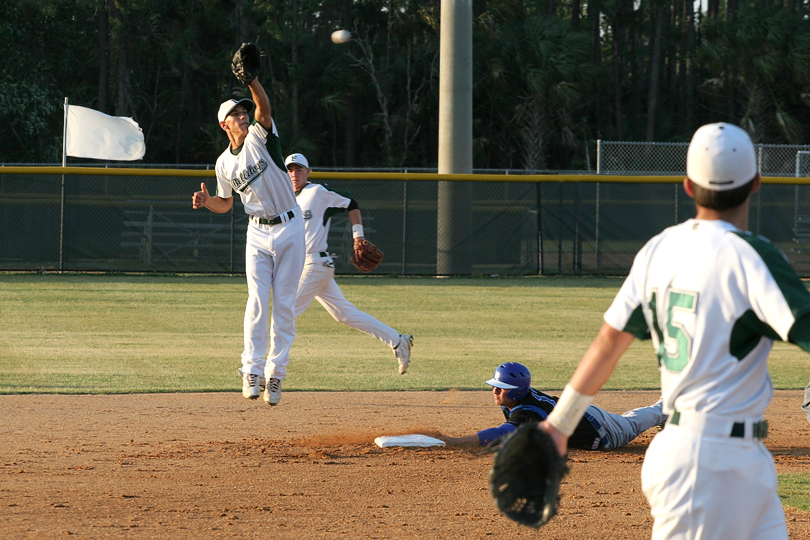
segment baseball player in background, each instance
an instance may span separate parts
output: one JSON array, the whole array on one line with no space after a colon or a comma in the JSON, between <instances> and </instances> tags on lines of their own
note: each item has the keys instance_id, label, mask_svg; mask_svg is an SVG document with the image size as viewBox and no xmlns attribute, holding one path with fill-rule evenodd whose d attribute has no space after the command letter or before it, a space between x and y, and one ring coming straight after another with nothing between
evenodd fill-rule
<instances>
[{"instance_id":1,"label":"baseball player in background","mask_svg":"<svg viewBox=\"0 0 810 540\"><path fill-rule=\"evenodd\" d=\"M513 432L524 422L538 422L546 419L556 405L558 398L539 391L531 387L531 374L527 366L514 362L507 362L497 367L493 377L485 382L493 388L494 402L501 407L506 421L499 426L485 429L474 434L460 437L440 437L448 443L458 445L476 445L485 446ZM655 404L631 410L621 415L607 412L593 405L589 406L569 440L569 446L585 450L614 449L624 446L649 428L664 424L666 418L662 410L662 399Z\"/></svg>"},{"instance_id":2,"label":"baseball player in background","mask_svg":"<svg viewBox=\"0 0 810 540\"><path fill-rule=\"evenodd\" d=\"M285 168L276 127L271 115L270 102L257 77L249 85L253 100L228 100L221 104L218 113L219 126L228 134L230 144L216 161L217 196L210 196L204 182L193 196L194 209L205 207L216 213L224 213L232 209L234 190L239 194L249 219L246 242L246 267L248 295L244 321L244 350L242 354L242 393L245 398L256 399L261 393L260 378L267 380L262 399L270 405L277 405L281 398L281 385L284 378L295 333L295 301L298 283L305 259L303 218ZM255 119L251 124L248 114L255 108ZM268 332L268 315L272 320Z\"/></svg>"},{"instance_id":3,"label":"baseball player in background","mask_svg":"<svg viewBox=\"0 0 810 540\"><path fill-rule=\"evenodd\" d=\"M803 409L807 417L809 424L810 422L810 383L806 386L803 402Z\"/></svg>"},{"instance_id":4,"label":"baseball player in background","mask_svg":"<svg viewBox=\"0 0 810 540\"><path fill-rule=\"evenodd\" d=\"M642 486L654 519L652 539L696 539L775 540L788 538L773 459L761 440L768 434L763 414L774 393L766 361L774 339L788 341L810 351L810 295L784 256L771 242L747 232L749 196L761 186L753 143L744 130L727 122L702 126L695 133L688 148L684 189L695 201L697 217L667 229L650 240L636 256L628 277L604 316L604 324L583 357L553 412L540 426L552 435L561 453L565 453L568 441L594 396L611 375L620 357L635 338L651 338L660 366L664 414L668 415L667 425L650 443L642 469Z\"/></svg>"},{"instance_id":5,"label":"baseball player in background","mask_svg":"<svg viewBox=\"0 0 810 540\"><path fill-rule=\"evenodd\" d=\"M405 374L410 362L410 351L413 344L413 336L399 332L359 309L346 299L334 278L334 263L328 251L327 240L332 216L347 210L352 226L353 237L356 243L364 238L361 213L357 202L325 187L308 181L310 170L308 161L304 155L297 153L287 156L285 163L298 203L303 212L305 229L306 261L299 281L295 311L296 317L303 313L315 298L335 320L361 331L380 340L391 348L398 362L398 373Z\"/></svg>"}]
</instances>

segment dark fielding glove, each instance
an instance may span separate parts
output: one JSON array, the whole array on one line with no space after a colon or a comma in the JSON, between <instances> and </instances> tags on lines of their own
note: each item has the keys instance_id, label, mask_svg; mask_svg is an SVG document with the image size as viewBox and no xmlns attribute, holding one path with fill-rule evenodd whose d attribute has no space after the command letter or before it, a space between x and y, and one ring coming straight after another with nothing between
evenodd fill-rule
<instances>
[{"instance_id":1,"label":"dark fielding glove","mask_svg":"<svg viewBox=\"0 0 810 540\"><path fill-rule=\"evenodd\" d=\"M261 51L254 43L243 43L233 57L231 64L231 69L233 73L240 82L245 85L249 85L257 76L261 65Z\"/></svg>"},{"instance_id":2,"label":"dark fielding glove","mask_svg":"<svg viewBox=\"0 0 810 540\"><path fill-rule=\"evenodd\" d=\"M352 264L361 271L366 273L372 271L378 267L384 256L382 252L373 244L367 240L358 238L354 240L354 248L351 259Z\"/></svg>"},{"instance_id":3,"label":"dark fielding glove","mask_svg":"<svg viewBox=\"0 0 810 540\"><path fill-rule=\"evenodd\" d=\"M560 484L562 479L568 471L565 457L560 455L551 437L548 433L537 428L537 422L527 422L520 425L517 430L503 439L497 451L489 475L490 490L500 511L509 518L522 525L538 528L548 522L557 512Z\"/></svg>"}]
</instances>

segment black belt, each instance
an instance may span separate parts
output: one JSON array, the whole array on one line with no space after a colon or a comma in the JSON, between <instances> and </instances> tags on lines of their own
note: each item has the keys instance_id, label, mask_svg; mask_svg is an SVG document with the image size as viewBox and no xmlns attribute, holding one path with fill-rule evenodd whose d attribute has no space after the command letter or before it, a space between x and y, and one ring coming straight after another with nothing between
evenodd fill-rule
<instances>
[{"instance_id":1,"label":"black belt","mask_svg":"<svg viewBox=\"0 0 810 540\"><path fill-rule=\"evenodd\" d=\"M752 436L755 438L763 439L767 437L768 431L768 422L764 420L752 424ZM731 437L740 438L745 438L745 424L741 422L735 422L732 427L730 435ZM678 425L680 420L680 411L674 411L668 422L674 425Z\"/></svg>"},{"instance_id":2,"label":"black belt","mask_svg":"<svg viewBox=\"0 0 810 540\"><path fill-rule=\"evenodd\" d=\"M250 217L257 222L262 225L276 225L282 223L283 219L281 215L270 219L263 218L259 218L255 216ZM292 220L295 216L294 212L291 210L286 213L288 220Z\"/></svg>"},{"instance_id":3,"label":"black belt","mask_svg":"<svg viewBox=\"0 0 810 540\"><path fill-rule=\"evenodd\" d=\"M319 252L319 256L322 257L328 257L329 255L329 253L327 252Z\"/></svg>"}]
</instances>

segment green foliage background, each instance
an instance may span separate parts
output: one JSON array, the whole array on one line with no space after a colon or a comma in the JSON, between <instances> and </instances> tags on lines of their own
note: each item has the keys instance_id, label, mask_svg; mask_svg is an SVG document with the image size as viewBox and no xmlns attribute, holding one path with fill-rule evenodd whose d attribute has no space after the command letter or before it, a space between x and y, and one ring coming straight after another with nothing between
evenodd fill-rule
<instances>
[{"instance_id":1,"label":"green foliage background","mask_svg":"<svg viewBox=\"0 0 810 540\"><path fill-rule=\"evenodd\" d=\"M0 135L0 163L58 163L61 159L62 105L66 96L72 103L135 119L145 131L147 164L211 164L227 143L214 118L217 105L225 98L247 95L229 72L229 60L241 41L256 41L266 53L261 78L269 93L285 152L302 151L320 167L437 167L440 0L293 0L14 0L0 3L0 118L6 127ZM695 128L706 122L727 121L743 125L757 143L806 143L810 112L810 4L803 2L720 1L696 4L691 0L474 0L473 5L473 76L474 167L496 169L594 170L595 140L689 141ZM335 46L328 37L337 27L351 30L355 40Z\"/></svg>"}]
</instances>

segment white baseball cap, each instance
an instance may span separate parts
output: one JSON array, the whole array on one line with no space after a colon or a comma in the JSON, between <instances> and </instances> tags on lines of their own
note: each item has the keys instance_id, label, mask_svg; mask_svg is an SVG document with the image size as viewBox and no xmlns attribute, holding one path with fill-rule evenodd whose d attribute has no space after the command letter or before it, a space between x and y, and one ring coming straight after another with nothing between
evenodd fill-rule
<instances>
[{"instance_id":1,"label":"white baseball cap","mask_svg":"<svg viewBox=\"0 0 810 540\"><path fill-rule=\"evenodd\" d=\"M690 180L701 187L715 191L725 191L739 187L751 181L757 173L757 162L754 146L748 134L738 126L721 122L702 126L695 133L687 151L687 175Z\"/></svg>"},{"instance_id":2,"label":"white baseball cap","mask_svg":"<svg viewBox=\"0 0 810 540\"><path fill-rule=\"evenodd\" d=\"M291 164L296 164L308 169L309 169L308 161L304 155L299 153L295 153L288 156L285 161L285 165L287 168Z\"/></svg>"},{"instance_id":3,"label":"white baseball cap","mask_svg":"<svg viewBox=\"0 0 810 540\"><path fill-rule=\"evenodd\" d=\"M223 122L226 118L237 106L241 105L245 107L246 112L250 113L254 107L253 101L245 98L240 100L232 99L226 101L221 104L219 108L217 117L219 122Z\"/></svg>"}]
</instances>

